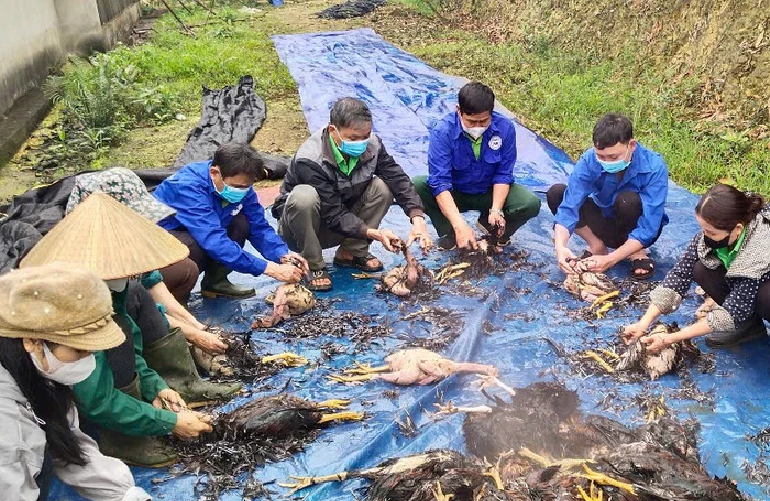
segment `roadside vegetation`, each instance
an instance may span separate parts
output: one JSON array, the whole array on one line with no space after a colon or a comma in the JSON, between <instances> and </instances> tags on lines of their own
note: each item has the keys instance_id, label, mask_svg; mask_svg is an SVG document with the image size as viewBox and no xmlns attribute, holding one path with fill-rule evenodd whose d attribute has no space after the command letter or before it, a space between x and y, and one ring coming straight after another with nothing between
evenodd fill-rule
<instances>
[{"instance_id":1,"label":"roadside vegetation","mask_svg":"<svg viewBox=\"0 0 770 501\"><path fill-rule=\"evenodd\" d=\"M254 75L257 92L267 101L269 118L274 104L301 122L301 111L294 81L279 60L269 37L273 34L371 26L388 40L447 73L483 81L495 88L500 100L528 126L576 157L589 145L594 120L607 111L620 111L632 117L640 142L664 154L674 181L698 193L719 180L728 180L740 187L770 194L770 141L756 129L703 117L700 82L691 77L672 78L671 69L658 65L640 66L638 55L641 48L628 43L610 58L589 47L558 44L545 34L512 35L481 18L488 0L400 0L359 19L333 22L317 20L312 14L332 2L290 3L278 10L262 3L254 10L255 2L219 1L214 14L201 9L175 9L189 29L185 30L167 13L155 23L151 37L135 47L119 46L108 53L70 62L47 85L57 103L54 123L36 136L46 147L25 160L62 173L121 164L139 168L169 165L200 113L200 86L215 88L235 84L242 74Z\"/></svg>"}]
</instances>

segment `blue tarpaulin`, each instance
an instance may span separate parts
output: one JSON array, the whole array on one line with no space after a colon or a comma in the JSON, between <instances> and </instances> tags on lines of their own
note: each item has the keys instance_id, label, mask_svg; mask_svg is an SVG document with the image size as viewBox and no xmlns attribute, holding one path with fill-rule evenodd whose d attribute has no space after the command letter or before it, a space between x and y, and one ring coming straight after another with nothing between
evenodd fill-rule
<instances>
[{"instance_id":1,"label":"blue tarpaulin","mask_svg":"<svg viewBox=\"0 0 770 501\"><path fill-rule=\"evenodd\" d=\"M585 336L613 340L619 327L637 320L641 310L612 311L600 322L577 321L569 312L584 305L548 283L564 279L555 263L551 239L553 219L545 207L540 216L526 224L514 237L514 246L530 251L529 262L539 267L487 278L482 285L489 294L484 298L445 293L440 305L464 313L463 332L445 352L454 359L494 363L507 385L520 386L561 373L569 387L579 392L585 412L606 413L599 404L613 391L623 400L645 389L655 395L681 386L678 377L670 374L655 382L621 385L603 377L569 377L566 364L543 338L548 336L573 352L583 348ZM273 37L278 53L298 84L302 104L311 132L326 125L331 102L343 96L355 96L367 102L374 115L374 130L409 174L426 173L428 130L435 121L454 109L461 80L441 73L384 41L369 29L344 32L279 36ZM433 421L428 413L440 396L462 406L486 403L480 393L469 384L473 377L451 377L437 386L400 388L397 399L384 398L387 383L377 382L351 387L330 383L325 377L351 365L353 360L378 364L403 341L387 338L364 353L338 355L322 366L289 369L276 375L273 386L281 389L290 378L289 391L309 399L347 398L374 404L363 408L372 415L366 422L330 426L306 451L289 459L256 470L260 482L283 481L291 475L321 475L375 465L385 459L442 447L464 450L461 415ZM747 346L716 352L716 372L694 375L699 390L714 390L714 407L685 400L667 402L683 418L693 417L700 422L700 454L710 473L735 479L746 494L768 500L766 488L749 483L741 469L742 462L756 460L757 450L745 437L768 425L768 344L765 339ZM567 154L523 126L517 125L519 154L515 172L518 181L541 193L554 182L563 182L573 165ZM349 270L332 270L335 290L326 296L341 299L333 308L377 314L399 334L429 329L429 325L402 320L398 299L375 294L372 281L352 281ZM276 285L272 280L234 274L231 279L257 287L257 297L246 301L196 300L191 307L202 322L219 324L234 332L246 331L255 315L268 311L262 300ZM671 221L651 253L658 266L654 279L660 279L698 228L692 213L697 197L672 183L667 208ZM347 341L334 338L286 341L277 333L255 332L251 341L259 353L298 352L313 361L320 357L320 347L329 340L349 347ZM177 501L193 499L193 476L177 478L155 485L150 480L164 477L164 470L134 469L138 482L159 499ZM329 500L352 501L362 481L317 486L301 493L311 501ZM409 221L398 208L392 209L383 224L406 237ZM691 296L670 320L685 324L692 320L697 301ZM408 415L417 425L417 436L405 437L396 423ZM402 258L390 255L377 244L371 248L389 267L399 264ZM423 263L437 269L447 260L447 254L435 251ZM638 410L623 411L620 418L628 423L642 423L645 417ZM80 499L58 487L52 499L69 500ZM621 264L609 274L619 279L629 274L628 265ZM482 329L486 321L499 328L490 334ZM230 493L222 499L240 499L239 493ZM278 494L288 491L268 484ZM578 252L579 241L571 243Z\"/></svg>"}]
</instances>

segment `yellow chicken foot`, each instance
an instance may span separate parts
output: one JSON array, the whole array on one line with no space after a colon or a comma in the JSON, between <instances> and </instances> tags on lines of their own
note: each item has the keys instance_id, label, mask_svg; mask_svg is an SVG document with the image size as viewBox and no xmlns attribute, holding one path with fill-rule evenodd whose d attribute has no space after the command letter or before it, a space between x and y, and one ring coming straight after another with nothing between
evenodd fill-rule
<instances>
[{"instance_id":1,"label":"yellow chicken foot","mask_svg":"<svg viewBox=\"0 0 770 501\"><path fill-rule=\"evenodd\" d=\"M601 488L596 491L594 482L591 480L590 487L590 494L586 493L585 491L581 486L577 486L580 496L583 501L603 501L603 491Z\"/></svg>"},{"instance_id":2,"label":"yellow chicken foot","mask_svg":"<svg viewBox=\"0 0 770 501\"><path fill-rule=\"evenodd\" d=\"M266 364L266 363L279 361L288 367L298 367L306 365L309 363L308 359L304 357L294 353L286 352L274 355L266 356L261 359L261 363Z\"/></svg>"},{"instance_id":3,"label":"yellow chicken foot","mask_svg":"<svg viewBox=\"0 0 770 501\"><path fill-rule=\"evenodd\" d=\"M336 410L346 409L351 402L351 400L339 399L331 399L316 403L318 408L322 408Z\"/></svg>"},{"instance_id":4,"label":"yellow chicken foot","mask_svg":"<svg viewBox=\"0 0 770 501\"><path fill-rule=\"evenodd\" d=\"M334 421L360 421L364 420L366 416L363 412L344 411L342 412L327 414L322 414L322 416L318 423L320 424L329 422Z\"/></svg>"},{"instance_id":5,"label":"yellow chicken foot","mask_svg":"<svg viewBox=\"0 0 770 501\"><path fill-rule=\"evenodd\" d=\"M600 366L610 373L614 373L615 369L608 364L602 357L595 352L590 350L586 350L583 354L585 356L592 359L597 362Z\"/></svg>"},{"instance_id":6,"label":"yellow chicken foot","mask_svg":"<svg viewBox=\"0 0 770 501\"><path fill-rule=\"evenodd\" d=\"M583 458L565 458L558 460L553 460L538 454L525 447L524 447L519 450L519 455L536 463L544 467L559 466L565 469L570 469L579 466L585 467L585 464L589 462L594 462L592 460Z\"/></svg>"},{"instance_id":7,"label":"yellow chicken foot","mask_svg":"<svg viewBox=\"0 0 770 501\"><path fill-rule=\"evenodd\" d=\"M494 466L490 465L487 471L483 475L491 478L494 482L497 489L503 491L505 486L501 478L498 469Z\"/></svg>"},{"instance_id":8,"label":"yellow chicken foot","mask_svg":"<svg viewBox=\"0 0 770 501\"><path fill-rule=\"evenodd\" d=\"M302 477L290 476L289 478L296 481L293 483L283 483L279 482L276 484L282 487L291 489L289 495L292 495L298 491L309 487L315 485L332 482L340 482L345 480L349 477L347 472L343 472L325 476L313 477Z\"/></svg>"},{"instance_id":9,"label":"yellow chicken foot","mask_svg":"<svg viewBox=\"0 0 770 501\"><path fill-rule=\"evenodd\" d=\"M595 299L590 308L594 308L605 302L618 296L619 296L619 292L620 291L616 290L598 297Z\"/></svg>"},{"instance_id":10,"label":"yellow chicken foot","mask_svg":"<svg viewBox=\"0 0 770 501\"><path fill-rule=\"evenodd\" d=\"M606 475L602 473L596 472L591 469L585 464L582 465L586 475L581 475L582 477L595 482L601 485L609 485L625 491L635 496L635 489L633 485L628 483L622 482Z\"/></svg>"},{"instance_id":11,"label":"yellow chicken foot","mask_svg":"<svg viewBox=\"0 0 770 501\"><path fill-rule=\"evenodd\" d=\"M335 382L344 383L357 383L371 380L377 377L373 374L366 374L364 375L357 375L349 376L337 375L333 375L327 376L328 379Z\"/></svg>"},{"instance_id":12,"label":"yellow chicken foot","mask_svg":"<svg viewBox=\"0 0 770 501\"><path fill-rule=\"evenodd\" d=\"M609 310L614 306L613 302L609 301L602 304L602 305L596 312L597 318L604 318L604 317Z\"/></svg>"},{"instance_id":13,"label":"yellow chicken foot","mask_svg":"<svg viewBox=\"0 0 770 501\"><path fill-rule=\"evenodd\" d=\"M437 501L451 501L454 497L455 496L450 494L448 495L444 495L442 491L441 485L439 480L436 485L436 489L432 489L432 491L436 500Z\"/></svg>"},{"instance_id":14,"label":"yellow chicken foot","mask_svg":"<svg viewBox=\"0 0 770 501\"><path fill-rule=\"evenodd\" d=\"M603 354L607 356L616 360L620 360L620 356L615 352L611 350L607 349L600 349L599 351Z\"/></svg>"},{"instance_id":15,"label":"yellow chicken foot","mask_svg":"<svg viewBox=\"0 0 770 501\"><path fill-rule=\"evenodd\" d=\"M346 369L342 372L345 374L361 375L366 374L371 374L383 372L386 372L390 370L389 366L383 366L373 367L369 364L362 364L355 362L356 367L351 369Z\"/></svg>"}]
</instances>

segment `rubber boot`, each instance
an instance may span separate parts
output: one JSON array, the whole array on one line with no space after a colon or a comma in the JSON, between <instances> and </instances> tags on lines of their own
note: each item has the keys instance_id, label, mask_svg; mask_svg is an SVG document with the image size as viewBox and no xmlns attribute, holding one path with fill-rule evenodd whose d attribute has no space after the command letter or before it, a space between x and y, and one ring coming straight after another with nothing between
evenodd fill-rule
<instances>
[{"instance_id":1,"label":"rubber boot","mask_svg":"<svg viewBox=\"0 0 770 501\"><path fill-rule=\"evenodd\" d=\"M227 298L240 299L252 297L256 294L254 288L234 284L229 281L227 277L231 271L220 263L212 261L208 267L201 282L201 295L206 298L226 297Z\"/></svg>"},{"instance_id":2,"label":"rubber boot","mask_svg":"<svg viewBox=\"0 0 770 501\"><path fill-rule=\"evenodd\" d=\"M175 328L170 331L168 335L144 347L143 355L149 367L155 370L166 382L170 387L181 395L190 408L200 407L218 401L228 399L241 389L241 383L214 383L204 380L200 377L186 341L179 328Z\"/></svg>"},{"instance_id":3,"label":"rubber boot","mask_svg":"<svg viewBox=\"0 0 770 501\"><path fill-rule=\"evenodd\" d=\"M155 468L165 467L175 463L177 459L177 454L172 448L157 437L151 436L131 436L107 429L102 427L99 432L99 448L104 455L117 458L130 465ZM131 384L119 390L141 401L140 381L138 375Z\"/></svg>"},{"instance_id":4,"label":"rubber boot","mask_svg":"<svg viewBox=\"0 0 770 501\"><path fill-rule=\"evenodd\" d=\"M713 348L729 348L744 343L762 338L767 336L767 330L763 321L761 318L756 317L736 326L736 331L728 332L716 332L711 334L706 337L706 345Z\"/></svg>"}]
</instances>

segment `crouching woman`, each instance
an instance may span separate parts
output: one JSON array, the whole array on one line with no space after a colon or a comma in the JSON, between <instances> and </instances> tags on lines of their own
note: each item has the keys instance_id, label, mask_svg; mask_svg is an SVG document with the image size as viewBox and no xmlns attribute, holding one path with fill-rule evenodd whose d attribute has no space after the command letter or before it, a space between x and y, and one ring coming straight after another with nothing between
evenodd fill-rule
<instances>
[{"instance_id":1,"label":"crouching woman","mask_svg":"<svg viewBox=\"0 0 770 501\"><path fill-rule=\"evenodd\" d=\"M712 347L727 347L767 336L763 320L770 320L770 209L765 206L763 198L758 194L742 192L729 185L717 184L706 192L696 206L696 218L702 230L693 239L678 262L661 284L650 295L651 305L638 323L626 327L625 334L628 341L641 337L650 350L655 352L670 344L685 339L706 336L706 344ZM694 280L717 305L703 319L675 333L644 336L647 330L661 314L668 314L677 309Z\"/></svg>"},{"instance_id":2,"label":"crouching woman","mask_svg":"<svg viewBox=\"0 0 770 501\"><path fill-rule=\"evenodd\" d=\"M78 491L85 498L97 501L147 501L151 499L143 489L136 487L130 469L119 460L101 454L96 443L79 430L77 412L71 387L87 378L96 366L92 351L105 350L120 345L126 336L112 320L112 301L109 289L95 274L67 266L47 265L9 272L0 277L0 428L4 436L0 443L0 491L3 499L17 501L46 500L49 481L55 476Z\"/></svg>"}]
</instances>

